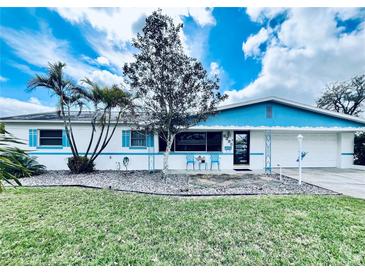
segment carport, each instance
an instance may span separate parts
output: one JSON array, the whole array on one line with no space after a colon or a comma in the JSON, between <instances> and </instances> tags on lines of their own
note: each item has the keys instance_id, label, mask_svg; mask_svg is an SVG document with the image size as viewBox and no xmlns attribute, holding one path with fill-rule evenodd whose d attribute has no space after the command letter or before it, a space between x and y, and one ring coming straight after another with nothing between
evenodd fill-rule
<instances>
[{"instance_id":1,"label":"carport","mask_svg":"<svg viewBox=\"0 0 365 274\"><path fill-rule=\"evenodd\" d=\"M359 198L365 199L365 170L351 169L329 168L303 168L302 176L302 180L305 182L325 188L329 189L336 192L346 195ZM298 179L298 168L285 168L281 171L283 175L297 179Z\"/></svg>"}]
</instances>

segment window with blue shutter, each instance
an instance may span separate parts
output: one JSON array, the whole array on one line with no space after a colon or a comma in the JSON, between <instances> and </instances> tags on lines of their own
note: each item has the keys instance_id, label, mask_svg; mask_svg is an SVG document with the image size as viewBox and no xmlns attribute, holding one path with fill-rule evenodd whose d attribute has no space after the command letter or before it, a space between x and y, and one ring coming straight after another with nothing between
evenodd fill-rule
<instances>
[{"instance_id":1,"label":"window with blue shutter","mask_svg":"<svg viewBox=\"0 0 365 274\"><path fill-rule=\"evenodd\" d=\"M122 147L129 147L130 145L130 130L123 130L122 133Z\"/></svg>"},{"instance_id":2,"label":"window with blue shutter","mask_svg":"<svg viewBox=\"0 0 365 274\"><path fill-rule=\"evenodd\" d=\"M36 147L37 145L37 129L29 129L29 144L28 142L29 147Z\"/></svg>"}]
</instances>

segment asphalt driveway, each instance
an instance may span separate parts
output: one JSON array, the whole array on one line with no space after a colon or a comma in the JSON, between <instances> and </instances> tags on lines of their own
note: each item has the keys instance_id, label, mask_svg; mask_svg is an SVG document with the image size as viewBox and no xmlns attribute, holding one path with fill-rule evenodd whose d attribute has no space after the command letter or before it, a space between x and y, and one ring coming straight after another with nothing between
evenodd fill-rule
<instances>
[{"instance_id":1,"label":"asphalt driveway","mask_svg":"<svg viewBox=\"0 0 365 274\"><path fill-rule=\"evenodd\" d=\"M328 168L303 168L302 179L305 182L329 189L336 192L346 195L359 198L365 199L365 170L350 169ZM297 179L298 179L298 168L286 168L282 170L284 176L285 175Z\"/></svg>"}]
</instances>

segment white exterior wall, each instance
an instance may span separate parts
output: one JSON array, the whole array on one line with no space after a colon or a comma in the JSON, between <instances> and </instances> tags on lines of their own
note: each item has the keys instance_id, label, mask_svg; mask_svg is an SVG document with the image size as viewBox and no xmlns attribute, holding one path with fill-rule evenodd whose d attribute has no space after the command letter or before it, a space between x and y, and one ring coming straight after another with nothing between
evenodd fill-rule
<instances>
[{"instance_id":1,"label":"white exterior wall","mask_svg":"<svg viewBox=\"0 0 365 274\"><path fill-rule=\"evenodd\" d=\"M283 166L297 167L298 145L296 136L300 133L304 136L303 148L308 154L303 161L303 167L333 167L348 168L352 167L353 159L354 133L325 133L314 132L308 133L298 132L272 132L272 167L276 167L279 163ZM124 168L122 163L125 156L130 159L128 169L133 170L146 170L150 168L162 169L163 154L158 152L158 135L154 136L154 148L135 149L127 147L122 147L122 130L129 130L129 127L119 126L109 144L96 161L96 169L102 170ZM71 156L71 151L69 147L64 147L60 149L28 148L29 129L63 129L63 123L6 123L6 129L14 135L24 141L26 145L21 147L32 151L40 163L44 165L50 170L67 169L67 158ZM249 165L238 166L233 164L233 130L223 131L222 150L220 154L221 170L231 170L235 168L246 168L254 170L263 170L265 165L265 132L261 130L250 130L250 154ZM208 162L208 170L210 166L210 153L204 152L172 152L169 158L170 169L186 169L186 154L202 155L206 157ZM78 124L73 126L76 141L81 154L86 151L91 131L89 124Z\"/></svg>"},{"instance_id":2,"label":"white exterior wall","mask_svg":"<svg viewBox=\"0 0 365 274\"><path fill-rule=\"evenodd\" d=\"M354 133L338 133L337 136L337 167L342 168L351 168L353 165L354 140Z\"/></svg>"},{"instance_id":3,"label":"white exterior wall","mask_svg":"<svg viewBox=\"0 0 365 274\"><path fill-rule=\"evenodd\" d=\"M250 148L249 165L249 169L255 170L264 169L265 163L265 132L263 131L250 131Z\"/></svg>"}]
</instances>

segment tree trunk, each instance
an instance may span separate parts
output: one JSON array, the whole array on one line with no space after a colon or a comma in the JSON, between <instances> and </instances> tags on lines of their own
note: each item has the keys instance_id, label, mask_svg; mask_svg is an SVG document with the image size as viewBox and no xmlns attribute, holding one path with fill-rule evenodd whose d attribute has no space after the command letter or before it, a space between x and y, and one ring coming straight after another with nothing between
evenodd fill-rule
<instances>
[{"instance_id":1,"label":"tree trunk","mask_svg":"<svg viewBox=\"0 0 365 274\"><path fill-rule=\"evenodd\" d=\"M66 133L70 146L73 156L73 157L77 157L78 155L75 150L75 147L73 147L77 144L72 143L72 142L68 126L67 121L67 117L66 119L64 108L63 102L61 99L60 106L61 104L60 110L61 108L61 114L64 122L64 126Z\"/></svg>"},{"instance_id":2,"label":"tree trunk","mask_svg":"<svg viewBox=\"0 0 365 274\"><path fill-rule=\"evenodd\" d=\"M172 144L175 136L175 134L172 134L168 133L167 140L166 150L164 154L163 163L163 172L164 180L166 181L168 170L168 160L171 149Z\"/></svg>"},{"instance_id":3,"label":"tree trunk","mask_svg":"<svg viewBox=\"0 0 365 274\"><path fill-rule=\"evenodd\" d=\"M108 131L106 134L105 139L102 146L98 152L90 159L93 161L94 161L106 147L109 143L119 123L120 116L118 116L114 126L110 135L108 137ZM107 132L108 130L109 132L110 122L111 124L110 118Z\"/></svg>"}]
</instances>

